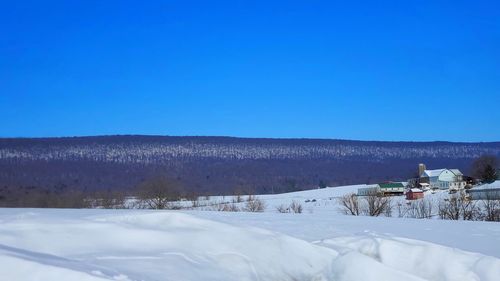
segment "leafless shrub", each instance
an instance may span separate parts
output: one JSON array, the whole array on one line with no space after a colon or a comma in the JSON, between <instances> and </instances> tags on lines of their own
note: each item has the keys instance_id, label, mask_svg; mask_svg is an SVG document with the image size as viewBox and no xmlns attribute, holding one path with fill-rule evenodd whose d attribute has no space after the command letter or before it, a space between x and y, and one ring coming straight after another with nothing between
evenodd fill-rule
<instances>
[{"instance_id":1,"label":"leafless shrub","mask_svg":"<svg viewBox=\"0 0 500 281\"><path fill-rule=\"evenodd\" d=\"M280 204L280 205L276 207L277 211L280 213L288 213L290 212L288 207L286 205L282 204Z\"/></svg>"},{"instance_id":2,"label":"leafless shrub","mask_svg":"<svg viewBox=\"0 0 500 281\"><path fill-rule=\"evenodd\" d=\"M302 205L299 203L295 201L292 201L292 202L289 207L290 210L294 213L302 213L303 209Z\"/></svg>"},{"instance_id":3,"label":"leafless shrub","mask_svg":"<svg viewBox=\"0 0 500 281\"><path fill-rule=\"evenodd\" d=\"M238 194L238 195L233 196L232 199L232 203L240 203L244 201L243 196Z\"/></svg>"},{"instance_id":4,"label":"leafless shrub","mask_svg":"<svg viewBox=\"0 0 500 281\"><path fill-rule=\"evenodd\" d=\"M192 208L197 208L201 206L200 201L198 196L196 199L191 200L191 204Z\"/></svg>"},{"instance_id":5,"label":"leafless shrub","mask_svg":"<svg viewBox=\"0 0 500 281\"><path fill-rule=\"evenodd\" d=\"M230 204L228 208L229 211L234 212L239 212L240 210L240 209L237 205L233 204Z\"/></svg>"},{"instance_id":6,"label":"leafless shrub","mask_svg":"<svg viewBox=\"0 0 500 281\"><path fill-rule=\"evenodd\" d=\"M382 214L390 215L392 212L392 206L390 197L384 197L375 192L373 192L363 197L366 203L366 209L365 207L363 211L366 215L373 216L379 216Z\"/></svg>"},{"instance_id":7,"label":"leafless shrub","mask_svg":"<svg viewBox=\"0 0 500 281\"><path fill-rule=\"evenodd\" d=\"M393 201L388 198L386 199L389 199L386 206L383 208L383 212L382 213L387 217L392 217L393 206L392 202Z\"/></svg>"},{"instance_id":8,"label":"leafless shrub","mask_svg":"<svg viewBox=\"0 0 500 281\"><path fill-rule=\"evenodd\" d=\"M339 203L341 206L341 210L344 214L349 215L359 216L361 212L360 211L360 207L357 194L351 193L350 194L346 194L338 199Z\"/></svg>"},{"instance_id":9,"label":"leafless shrub","mask_svg":"<svg viewBox=\"0 0 500 281\"><path fill-rule=\"evenodd\" d=\"M483 214L482 214L480 209L477 205L475 201L469 200L465 200L461 206L461 210L462 218L465 220L482 220Z\"/></svg>"},{"instance_id":10,"label":"leafless shrub","mask_svg":"<svg viewBox=\"0 0 500 281\"><path fill-rule=\"evenodd\" d=\"M408 208L409 208L408 206L409 204L398 203L396 206L396 208L398 212L398 217L401 218L402 218L407 216Z\"/></svg>"},{"instance_id":11,"label":"leafless shrub","mask_svg":"<svg viewBox=\"0 0 500 281\"><path fill-rule=\"evenodd\" d=\"M338 201L341 206L341 210L344 214L358 216L361 214L372 216L379 216L383 214L387 216L392 216L392 212L393 206L390 197L384 197L377 193L376 191L365 196L359 197L353 193L347 194L339 198Z\"/></svg>"},{"instance_id":12,"label":"leafless shrub","mask_svg":"<svg viewBox=\"0 0 500 281\"><path fill-rule=\"evenodd\" d=\"M459 220L460 218L460 209L458 205L459 203L454 199L455 200L440 201L438 207L438 212L440 219Z\"/></svg>"},{"instance_id":13,"label":"leafless shrub","mask_svg":"<svg viewBox=\"0 0 500 281\"><path fill-rule=\"evenodd\" d=\"M265 210L266 206L266 205L264 201L254 196L249 196L249 200L246 202L244 210L250 212L262 212Z\"/></svg>"},{"instance_id":14,"label":"leafless shrub","mask_svg":"<svg viewBox=\"0 0 500 281\"><path fill-rule=\"evenodd\" d=\"M465 192L462 191L456 194L455 194L447 200L440 202L438 206L438 213L440 218L442 219L457 220L461 219L466 220L477 220L481 218L481 211L474 201L467 198Z\"/></svg>"},{"instance_id":15,"label":"leafless shrub","mask_svg":"<svg viewBox=\"0 0 500 281\"><path fill-rule=\"evenodd\" d=\"M413 218L423 219L426 218L431 218L432 216L433 206L433 202L427 199L421 199L413 201L412 201L407 204L406 217Z\"/></svg>"},{"instance_id":16,"label":"leafless shrub","mask_svg":"<svg viewBox=\"0 0 500 281\"><path fill-rule=\"evenodd\" d=\"M240 203L244 201L243 196L242 188L241 187L237 187L234 191L232 201L234 203Z\"/></svg>"},{"instance_id":17,"label":"leafless shrub","mask_svg":"<svg viewBox=\"0 0 500 281\"><path fill-rule=\"evenodd\" d=\"M291 205L285 206L287 205L282 204L276 207L277 211L280 213L294 213L298 214L303 212L303 208L301 204L300 203L296 201L291 201L293 202L289 204Z\"/></svg>"},{"instance_id":18,"label":"leafless shrub","mask_svg":"<svg viewBox=\"0 0 500 281\"><path fill-rule=\"evenodd\" d=\"M180 187L178 183L172 180L161 177L158 178L154 178L139 185L137 192L137 196L139 200L140 206L144 208L155 209L176 209L180 207L171 202L178 201L180 198Z\"/></svg>"},{"instance_id":19,"label":"leafless shrub","mask_svg":"<svg viewBox=\"0 0 500 281\"><path fill-rule=\"evenodd\" d=\"M241 211L239 207L238 206L234 204L221 203L214 206L214 207L216 211L227 212L237 212Z\"/></svg>"},{"instance_id":20,"label":"leafless shrub","mask_svg":"<svg viewBox=\"0 0 500 281\"><path fill-rule=\"evenodd\" d=\"M481 201L482 203L482 208L485 212L484 216L484 220L489 221L493 221L500 222L500 200L499 200L495 198L499 198L498 196L494 196L494 194L488 193L486 193L485 197L486 198Z\"/></svg>"}]
</instances>

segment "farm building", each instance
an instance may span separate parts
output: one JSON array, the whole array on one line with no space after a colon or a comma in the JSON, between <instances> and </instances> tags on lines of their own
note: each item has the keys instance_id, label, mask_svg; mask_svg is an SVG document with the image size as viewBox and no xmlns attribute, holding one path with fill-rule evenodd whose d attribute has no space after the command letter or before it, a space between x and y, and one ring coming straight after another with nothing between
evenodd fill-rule
<instances>
[{"instance_id":1,"label":"farm building","mask_svg":"<svg viewBox=\"0 0 500 281\"><path fill-rule=\"evenodd\" d=\"M364 188L359 188L357 194L359 196L366 196L374 194L379 194L380 190L378 186L379 185L374 185L376 186L372 186Z\"/></svg>"},{"instance_id":2,"label":"farm building","mask_svg":"<svg viewBox=\"0 0 500 281\"><path fill-rule=\"evenodd\" d=\"M494 182L489 184L485 184L473 187L472 189L466 191L469 196L472 200L500 200L500 180L498 180Z\"/></svg>"},{"instance_id":3,"label":"farm building","mask_svg":"<svg viewBox=\"0 0 500 281\"><path fill-rule=\"evenodd\" d=\"M363 188L358 189L358 196L365 196L373 194L388 195L401 195L404 193L405 187L402 182L392 182L390 183L381 183L371 187Z\"/></svg>"},{"instance_id":4,"label":"farm building","mask_svg":"<svg viewBox=\"0 0 500 281\"><path fill-rule=\"evenodd\" d=\"M421 189L415 188L410 188L406 193L406 199L409 200L415 200L420 199L424 197L424 193Z\"/></svg>"},{"instance_id":5,"label":"farm building","mask_svg":"<svg viewBox=\"0 0 500 281\"><path fill-rule=\"evenodd\" d=\"M425 190L429 190L430 188L430 184L422 182L423 183L419 183L419 185L420 189Z\"/></svg>"},{"instance_id":6,"label":"farm building","mask_svg":"<svg viewBox=\"0 0 500 281\"><path fill-rule=\"evenodd\" d=\"M396 182L392 183L384 183L378 184L379 187L381 192L385 195L401 195L404 193L405 187L401 182Z\"/></svg>"},{"instance_id":7,"label":"farm building","mask_svg":"<svg viewBox=\"0 0 500 281\"><path fill-rule=\"evenodd\" d=\"M419 182L422 187L425 184L429 186L433 189L446 189L457 190L465 188L466 183L463 178L463 174L457 169L444 169L426 170L424 164L419 164Z\"/></svg>"}]
</instances>

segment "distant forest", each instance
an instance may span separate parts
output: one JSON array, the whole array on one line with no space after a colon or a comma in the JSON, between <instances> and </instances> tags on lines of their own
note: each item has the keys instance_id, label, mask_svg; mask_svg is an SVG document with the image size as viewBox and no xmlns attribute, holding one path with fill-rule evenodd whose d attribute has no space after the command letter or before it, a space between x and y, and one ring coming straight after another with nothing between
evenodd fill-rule
<instances>
[{"instance_id":1,"label":"distant forest","mask_svg":"<svg viewBox=\"0 0 500 281\"><path fill-rule=\"evenodd\" d=\"M49 190L76 189L83 191L110 190L130 190L148 179L160 176L174 179L182 184L184 189L203 194L231 194L235 192L278 193L313 188L326 185L333 186L362 183L372 183L394 180L405 180L416 175L417 163L425 163L428 168L458 168L467 174L474 159L485 154L500 156L500 142L477 143L423 142L388 142L306 139L261 139L218 137L113 136L96 137L50 138L0 138L0 190L43 188Z\"/></svg>"}]
</instances>

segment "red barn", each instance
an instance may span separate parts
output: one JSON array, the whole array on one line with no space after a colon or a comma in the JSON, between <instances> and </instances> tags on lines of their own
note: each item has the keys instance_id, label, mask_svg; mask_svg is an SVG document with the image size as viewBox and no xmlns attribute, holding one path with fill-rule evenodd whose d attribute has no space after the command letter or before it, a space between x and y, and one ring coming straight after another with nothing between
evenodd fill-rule
<instances>
[{"instance_id":1,"label":"red barn","mask_svg":"<svg viewBox=\"0 0 500 281\"><path fill-rule=\"evenodd\" d=\"M413 200L420 199L424 197L424 194L422 190L417 188L413 188L409 190L408 190L406 194L406 199L409 200Z\"/></svg>"}]
</instances>

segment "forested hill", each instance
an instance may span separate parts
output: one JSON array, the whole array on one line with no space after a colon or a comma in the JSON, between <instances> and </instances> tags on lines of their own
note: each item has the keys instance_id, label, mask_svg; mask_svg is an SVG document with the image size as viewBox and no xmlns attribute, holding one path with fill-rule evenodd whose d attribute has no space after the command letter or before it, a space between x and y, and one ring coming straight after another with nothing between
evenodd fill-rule
<instances>
[{"instance_id":1,"label":"forested hill","mask_svg":"<svg viewBox=\"0 0 500 281\"><path fill-rule=\"evenodd\" d=\"M415 175L418 162L426 163L428 168L458 168L467 173L473 159L484 154L500 155L500 142L480 143L420 142L383 142L315 139L263 139L220 137L115 136L52 138L0 138L0 186L64 187L70 187L90 190L99 189L128 189L149 178L161 175L179 180L185 188L210 193L229 193L236 189L258 192L281 192L314 187L321 182L329 185L341 185L359 183L370 183L389 180L403 180Z\"/></svg>"}]
</instances>

